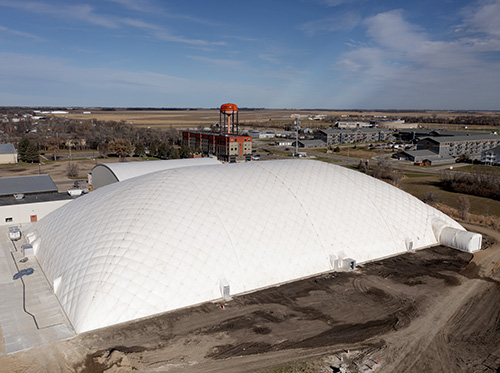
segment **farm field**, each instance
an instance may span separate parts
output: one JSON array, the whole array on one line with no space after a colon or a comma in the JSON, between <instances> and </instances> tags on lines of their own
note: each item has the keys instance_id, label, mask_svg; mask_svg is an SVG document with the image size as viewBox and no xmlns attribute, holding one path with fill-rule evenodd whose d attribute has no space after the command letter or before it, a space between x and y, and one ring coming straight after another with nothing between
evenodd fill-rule
<instances>
[{"instance_id":1,"label":"farm field","mask_svg":"<svg viewBox=\"0 0 500 373\"><path fill-rule=\"evenodd\" d=\"M107 121L123 121L142 127L162 128L166 129L173 128L196 128L200 126L208 126L219 121L219 111L216 107L212 109L160 110L136 110L116 109L111 111L99 110L72 110L67 114L59 114L55 115L79 120L92 119ZM433 116L437 118L464 116L500 116L498 112L483 112L479 111L469 112L437 111L408 112L400 111L396 112L382 111L302 110L286 109L240 109L239 114L240 126L277 126L294 123L291 114L300 114L305 116L321 114L342 117L346 120L350 118L357 118L362 121L364 115L368 121L371 116L389 116L393 118L403 117ZM431 124L425 126L432 128L462 129L458 125ZM316 126L327 126L331 124L317 121L307 121L303 124L311 122ZM489 129L485 126L469 126L469 129ZM82 114L89 111L91 114Z\"/></svg>"}]
</instances>

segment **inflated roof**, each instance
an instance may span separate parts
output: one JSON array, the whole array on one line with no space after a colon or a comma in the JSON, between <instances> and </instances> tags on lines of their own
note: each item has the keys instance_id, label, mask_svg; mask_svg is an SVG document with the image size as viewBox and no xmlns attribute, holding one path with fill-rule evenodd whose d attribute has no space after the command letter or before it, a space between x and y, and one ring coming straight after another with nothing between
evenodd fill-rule
<instances>
[{"instance_id":1,"label":"inflated roof","mask_svg":"<svg viewBox=\"0 0 500 373\"><path fill-rule=\"evenodd\" d=\"M410 195L388 184L355 171L322 162L302 160L286 160L180 168L157 172L110 185L90 193L58 209L38 222L28 236L47 278L52 281L61 305L78 333L162 312L221 298L221 286L229 284L231 294L237 294L333 270L335 258L350 257L361 263L437 244L432 222L440 221L440 230L449 227L464 230L455 221Z\"/></svg>"},{"instance_id":2,"label":"inflated roof","mask_svg":"<svg viewBox=\"0 0 500 373\"><path fill-rule=\"evenodd\" d=\"M214 158L204 157L206 158L194 158L180 159L134 162L129 162L109 163L99 164L93 167L92 172L93 186L97 188L107 185L111 183L125 180L153 172L175 168L195 166L219 164L222 163Z\"/></svg>"}]
</instances>

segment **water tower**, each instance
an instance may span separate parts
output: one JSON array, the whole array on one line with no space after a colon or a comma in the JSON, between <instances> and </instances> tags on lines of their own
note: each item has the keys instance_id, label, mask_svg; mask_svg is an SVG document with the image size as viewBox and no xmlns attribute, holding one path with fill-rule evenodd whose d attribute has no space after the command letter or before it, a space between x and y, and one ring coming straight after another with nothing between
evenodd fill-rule
<instances>
[{"instance_id":1,"label":"water tower","mask_svg":"<svg viewBox=\"0 0 500 373\"><path fill-rule=\"evenodd\" d=\"M237 105L230 103L225 104L221 105L219 116L220 129L221 133L229 133L238 134L239 125L238 118L238 109ZM236 127L236 132L235 130Z\"/></svg>"}]
</instances>

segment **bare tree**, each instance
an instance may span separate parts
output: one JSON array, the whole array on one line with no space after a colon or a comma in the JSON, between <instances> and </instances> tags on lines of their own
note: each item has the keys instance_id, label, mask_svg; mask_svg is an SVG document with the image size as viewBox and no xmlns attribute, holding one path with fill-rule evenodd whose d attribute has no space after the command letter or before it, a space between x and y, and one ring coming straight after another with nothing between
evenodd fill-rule
<instances>
[{"instance_id":1,"label":"bare tree","mask_svg":"<svg viewBox=\"0 0 500 373\"><path fill-rule=\"evenodd\" d=\"M50 138L46 140L45 145L47 149L47 151L53 154L53 158L55 162L57 159L57 153L59 152L60 146L62 143L62 142L59 138L51 137Z\"/></svg>"},{"instance_id":2,"label":"bare tree","mask_svg":"<svg viewBox=\"0 0 500 373\"><path fill-rule=\"evenodd\" d=\"M103 142L98 144L97 149L99 153L99 155L103 157L107 157L109 152L109 146L107 143Z\"/></svg>"},{"instance_id":3,"label":"bare tree","mask_svg":"<svg viewBox=\"0 0 500 373\"><path fill-rule=\"evenodd\" d=\"M69 162L67 166L67 176L70 178L74 178L78 177L79 169L77 164Z\"/></svg>"},{"instance_id":4,"label":"bare tree","mask_svg":"<svg viewBox=\"0 0 500 373\"><path fill-rule=\"evenodd\" d=\"M439 202L439 196L436 192L430 191L429 191L425 193L424 194L422 197L422 201L428 204L431 204Z\"/></svg>"},{"instance_id":5,"label":"bare tree","mask_svg":"<svg viewBox=\"0 0 500 373\"><path fill-rule=\"evenodd\" d=\"M468 197L463 195L458 198L459 210L461 218L461 219L466 221L468 219L470 210L470 202Z\"/></svg>"}]
</instances>

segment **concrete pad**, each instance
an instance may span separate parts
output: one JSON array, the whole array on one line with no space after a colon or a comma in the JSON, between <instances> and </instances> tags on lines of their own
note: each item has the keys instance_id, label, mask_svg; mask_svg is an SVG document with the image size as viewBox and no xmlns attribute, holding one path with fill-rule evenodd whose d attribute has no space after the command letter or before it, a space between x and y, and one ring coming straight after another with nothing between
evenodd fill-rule
<instances>
[{"instance_id":1,"label":"concrete pad","mask_svg":"<svg viewBox=\"0 0 500 373\"><path fill-rule=\"evenodd\" d=\"M13 244L8 237L6 227L0 227L0 269L2 273L0 277L0 320L2 343L0 343L0 354L15 352L59 340L74 337L75 333L64 313L45 276L35 257L31 257L26 263L20 263L23 256L19 251L14 251L24 243L22 239ZM13 281L13 275L23 269L33 268L34 272L30 275L26 275L19 279Z\"/></svg>"},{"instance_id":2,"label":"concrete pad","mask_svg":"<svg viewBox=\"0 0 500 373\"><path fill-rule=\"evenodd\" d=\"M12 260L11 255L11 251L15 251L15 247L12 242L8 237L2 236L8 234L8 230L3 228L0 232L1 237L0 240L0 284L9 283L12 279L13 274L17 272L16 268Z\"/></svg>"}]
</instances>

